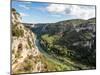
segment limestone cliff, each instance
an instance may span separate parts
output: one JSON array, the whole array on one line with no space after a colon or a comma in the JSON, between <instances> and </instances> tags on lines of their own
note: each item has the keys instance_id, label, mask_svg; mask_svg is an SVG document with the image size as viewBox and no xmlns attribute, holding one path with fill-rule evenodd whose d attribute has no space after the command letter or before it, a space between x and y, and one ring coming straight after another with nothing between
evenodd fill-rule
<instances>
[{"instance_id":1,"label":"limestone cliff","mask_svg":"<svg viewBox=\"0 0 100 75\"><path fill-rule=\"evenodd\" d=\"M21 17L19 13L17 13L15 9L12 9L12 38L11 36L12 42L12 73L24 73L35 72L39 72L43 71L42 72L46 70L42 67L46 66L41 62L41 58L42 56L38 49L35 47L34 40L35 35L34 34L31 30L25 27L21 22Z\"/></svg>"}]
</instances>

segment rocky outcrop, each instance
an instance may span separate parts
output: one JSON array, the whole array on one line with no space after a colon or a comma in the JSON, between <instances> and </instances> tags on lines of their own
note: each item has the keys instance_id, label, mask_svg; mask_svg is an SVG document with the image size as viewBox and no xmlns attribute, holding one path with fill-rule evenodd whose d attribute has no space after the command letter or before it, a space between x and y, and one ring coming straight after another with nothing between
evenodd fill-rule
<instances>
[{"instance_id":1,"label":"rocky outcrop","mask_svg":"<svg viewBox=\"0 0 100 75\"><path fill-rule=\"evenodd\" d=\"M33 32L29 29L24 26L21 22L21 17L19 13L17 13L17 12L13 7L12 12L12 73L16 74L17 73L21 73L36 72L40 72L42 71L43 73L44 69L43 67L46 65L42 63L41 60L42 55L41 54L37 48L35 47L34 40L35 36Z\"/></svg>"}]
</instances>

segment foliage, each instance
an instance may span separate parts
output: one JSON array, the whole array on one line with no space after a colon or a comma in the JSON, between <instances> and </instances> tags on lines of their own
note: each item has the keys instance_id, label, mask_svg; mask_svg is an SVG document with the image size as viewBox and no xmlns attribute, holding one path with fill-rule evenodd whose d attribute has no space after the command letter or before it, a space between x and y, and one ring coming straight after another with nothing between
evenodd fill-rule
<instances>
[{"instance_id":1,"label":"foliage","mask_svg":"<svg viewBox=\"0 0 100 75\"><path fill-rule=\"evenodd\" d=\"M40 42L42 47L43 47L44 50L53 56L57 55L55 56L67 57L75 61L77 61L81 63L89 66L94 66L95 68L96 64L96 45L95 47L96 41L96 36L94 28L95 28L95 18L91 18L93 19L90 19L86 21L86 20L82 22L81 20L64 21L56 23L52 25L48 25L46 28L48 29L44 32L46 33L41 33L41 42ZM80 29L78 33L76 30L76 28L79 28ZM76 27L74 27L74 23L80 25L76 25Z\"/></svg>"},{"instance_id":2,"label":"foliage","mask_svg":"<svg viewBox=\"0 0 100 75\"><path fill-rule=\"evenodd\" d=\"M13 11L16 11L16 9L14 8L10 9Z\"/></svg>"},{"instance_id":3,"label":"foliage","mask_svg":"<svg viewBox=\"0 0 100 75\"><path fill-rule=\"evenodd\" d=\"M21 37L25 36L24 35L24 30L21 29L16 26L18 25L12 25L12 36Z\"/></svg>"}]
</instances>

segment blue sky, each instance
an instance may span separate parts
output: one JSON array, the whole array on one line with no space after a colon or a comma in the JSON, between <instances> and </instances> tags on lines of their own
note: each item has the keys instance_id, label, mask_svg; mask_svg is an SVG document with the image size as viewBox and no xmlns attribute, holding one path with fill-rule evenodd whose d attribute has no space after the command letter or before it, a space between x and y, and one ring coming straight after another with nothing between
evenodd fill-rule
<instances>
[{"instance_id":1,"label":"blue sky","mask_svg":"<svg viewBox=\"0 0 100 75\"><path fill-rule=\"evenodd\" d=\"M86 6L72 5L56 4L47 3L35 2L24 2L18 1L20 2L16 1L12 1L12 8L15 8L17 11L18 12L21 14L22 18L22 22L29 23L52 23L64 20L73 19L78 19L76 18L84 19L88 19L94 17L95 17L95 6Z\"/></svg>"}]
</instances>

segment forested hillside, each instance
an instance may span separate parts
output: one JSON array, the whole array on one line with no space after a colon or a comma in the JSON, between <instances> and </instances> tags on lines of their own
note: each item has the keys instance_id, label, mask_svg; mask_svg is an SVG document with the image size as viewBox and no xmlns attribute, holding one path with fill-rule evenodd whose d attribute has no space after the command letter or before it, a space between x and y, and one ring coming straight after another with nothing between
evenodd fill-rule
<instances>
[{"instance_id":1,"label":"forested hillside","mask_svg":"<svg viewBox=\"0 0 100 75\"><path fill-rule=\"evenodd\" d=\"M76 62L86 65L90 68L95 68L96 66L96 29L95 31L96 27L96 23L95 18L92 18L87 20L77 19L69 20L57 22L58 23L44 24L40 25L39 23L39 25L37 24L38 27L32 29L39 37L41 45L46 52L52 56L57 57L57 59L58 59L62 61L66 61L65 60L61 58L69 59Z\"/></svg>"}]
</instances>

